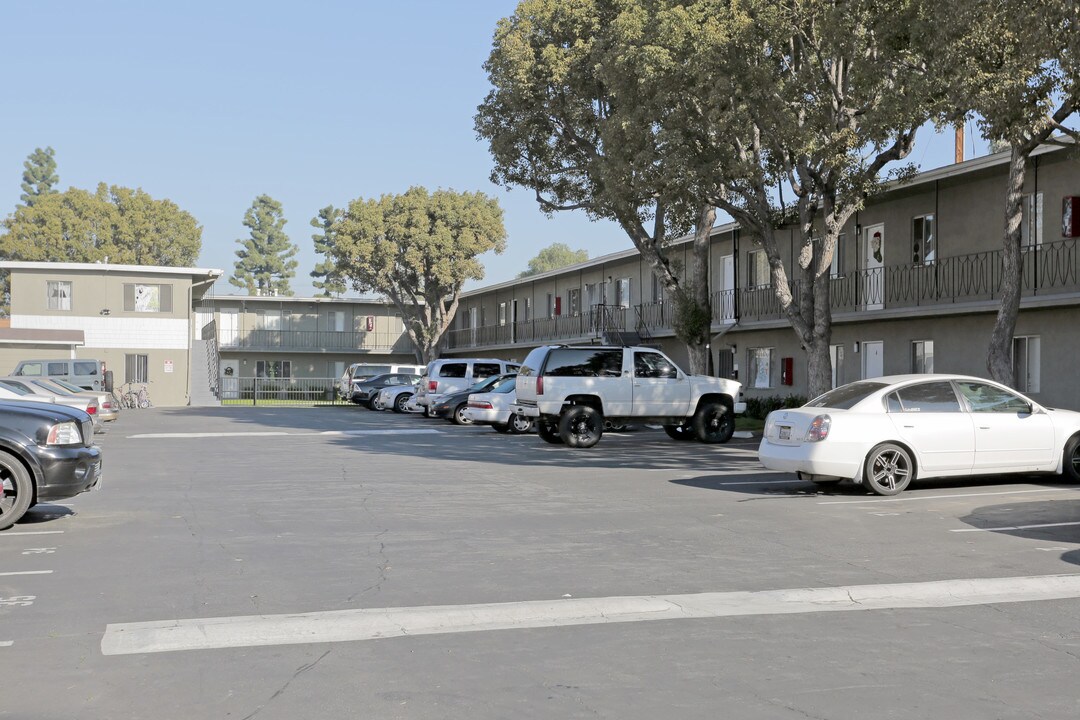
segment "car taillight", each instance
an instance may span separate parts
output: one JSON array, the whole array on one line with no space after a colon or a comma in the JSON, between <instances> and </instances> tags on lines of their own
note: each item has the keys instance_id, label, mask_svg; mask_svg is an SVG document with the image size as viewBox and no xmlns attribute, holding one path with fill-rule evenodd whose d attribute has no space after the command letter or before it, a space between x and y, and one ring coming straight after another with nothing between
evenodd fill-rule
<instances>
[{"instance_id":1,"label":"car taillight","mask_svg":"<svg viewBox=\"0 0 1080 720\"><path fill-rule=\"evenodd\" d=\"M479 409L493 409L492 403L488 401L469 401L468 406Z\"/></svg>"},{"instance_id":2,"label":"car taillight","mask_svg":"<svg viewBox=\"0 0 1080 720\"><path fill-rule=\"evenodd\" d=\"M97 410L97 406L95 405L89 405L86 410L88 414L92 415L96 414Z\"/></svg>"},{"instance_id":3,"label":"car taillight","mask_svg":"<svg viewBox=\"0 0 1080 720\"><path fill-rule=\"evenodd\" d=\"M543 376L537 376L536 383L536 393L539 397L539 395L543 395L544 391Z\"/></svg>"},{"instance_id":4,"label":"car taillight","mask_svg":"<svg viewBox=\"0 0 1080 720\"><path fill-rule=\"evenodd\" d=\"M428 387L429 392L433 393L437 391L438 382L434 380L429 380Z\"/></svg>"},{"instance_id":5,"label":"car taillight","mask_svg":"<svg viewBox=\"0 0 1080 720\"><path fill-rule=\"evenodd\" d=\"M111 410L111 406L112 406L110 401L105 401L101 406L103 410Z\"/></svg>"},{"instance_id":6,"label":"car taillight","mask_svg":"<svg viewBox=\"0 0 1080 720\"><path fill-rule=\"evenodd\" d=\"M831 425L831 419L829 415L819 415L812 420L806 434L805 442L819 442L825 440L828 436Z\"/></svg>"}]
</instances>

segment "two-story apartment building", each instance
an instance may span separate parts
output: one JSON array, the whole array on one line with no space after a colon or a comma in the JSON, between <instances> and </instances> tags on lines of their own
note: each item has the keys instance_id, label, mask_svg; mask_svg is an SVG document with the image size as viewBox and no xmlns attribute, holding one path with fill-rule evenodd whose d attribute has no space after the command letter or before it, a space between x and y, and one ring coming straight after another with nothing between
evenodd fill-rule
<instances>
[{"instance_id":1,"label":"two-story apartment building","mask_svg":"<svg viewBox=\"0 0 1080 720\"><path fill-rule=\"evenodd\" d=\"M115 383L146 384L155 405L187 405L190 392L190 371L192 363L192 308L221 274L221 270L89 263L1 262L0 267L10 273L11 316L9 329L0 330L0 373L7 374L23 359L82 358L103 361L113 373Z\"/></svg>"},{"instance_id":2,"label":"two-story apartment building","mask_svg":"<svg viewBox=\"0 0 1080 720\"><path fill-rule=\"evenodd\" d=\"M886 374L929 371L985 374L985 355L1000 296L1004 190L1007 176L1007 154L996 154L926 172L871 199L844 229L830 275L833 322L832 352L835 384ZM447 355L485 354L521 359L531 346L548 343L644 341L659 345L679 361L685 361L685 349L674 336L670 306L650 270L635 249L605 256L564 269L465 292L454 327L445 340ZM1044 147L1031 160L1023 203L1023 300L1014 343L1016 387L1048 402L1080 409L1080 389L1072 369L1079 344L1072 329L1080 318L1080 259L1077 254L1080 219L1080 165L1075 151ZM731 223L714 228L710 253L713 327L712 362L716 374L737 374L750 397L807 393L806 359L775 298L764 253ZM794 229L783 251L789 269L797 247ZM675 243L675 253L688 261L689 237Z\"/></svg>"}]
</instances>

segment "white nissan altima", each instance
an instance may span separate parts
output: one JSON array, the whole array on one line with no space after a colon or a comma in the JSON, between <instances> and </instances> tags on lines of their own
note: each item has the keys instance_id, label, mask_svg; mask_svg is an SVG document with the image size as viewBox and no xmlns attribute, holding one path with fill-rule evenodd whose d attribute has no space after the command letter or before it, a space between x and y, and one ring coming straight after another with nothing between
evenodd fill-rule
<instances>
[{"instance_id":1,"label":"white nissan altima","mask_svg":"<svg viewBox=\"0 0 1080 720\"><path fill-rule=\"evenodd\" d=\"M768 469L797 473L799 477L821 484L850 479L881 495L897 495L917 478L946 477L1016 473L1057 473L1074 482L1080 482L1080 413L1044 407L1009 388L989 380L962 375L922 374L873 378L838 387L799 408L774 411L768 415L759 449L760 462Z\"/></svg>"}]
</instances>

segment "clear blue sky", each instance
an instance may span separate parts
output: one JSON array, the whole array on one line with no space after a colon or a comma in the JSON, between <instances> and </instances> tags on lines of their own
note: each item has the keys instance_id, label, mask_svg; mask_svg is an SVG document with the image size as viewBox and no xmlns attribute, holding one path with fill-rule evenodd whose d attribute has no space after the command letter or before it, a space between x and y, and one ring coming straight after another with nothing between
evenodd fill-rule
<instances>
[{"instance_id":1,"label":"clear blue sky","mask_svg":"<svg viewBox=\"0 0 1080 720\"><path fill-rule=\"evenodd\" d=\"M6 69L5 99L0 120L0 214L9 214L19 200L22 164L35 147L55 148L61 187L94 188L99 181L143 189L157 199L168 198L195 216L204 228L199 266L233 271L237 239L247 235L241 219L256 195L266 193L283 203L290 239L300 247L294 294L313 294L308 274L316 262L309 222L324 205L344 206L350 199L402 192L412 185L485 192L500 199L509 236L507 253L483 257L487 273L481 285L512 279L540 249L556 241L588 250L591 258L632 247L615 224L589 222L582 212L564 213L547 220L527 190L505 191L489 183L490 155L473 132L473 117L488 88L483 68L497 19L512 14L517 0L303 2L96 2L37 0L0 5L0 65ZM952 137L923 132L911 159L928 169L952 161ZM223 280L215 289L221 295L240 291ZM976 152L986 154L986 144L976 139Z\"/></svg>"}]
</instances>

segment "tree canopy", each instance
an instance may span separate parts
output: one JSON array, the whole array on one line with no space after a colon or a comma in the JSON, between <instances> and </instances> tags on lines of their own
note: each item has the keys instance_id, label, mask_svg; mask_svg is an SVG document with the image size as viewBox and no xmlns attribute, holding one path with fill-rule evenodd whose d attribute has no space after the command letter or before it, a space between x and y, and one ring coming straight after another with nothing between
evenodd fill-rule
<instances>
[{"instance_id":1,"label":"tree canopy","mask_svg":"<svg viewBox=\"0 0 1080 720\"><path fill-rule=\"evenodd\" d=\"M565 243L557 242L539 251L537 255L528 262L528 269L520 273L517 277L522 278L555 270L579 263L587 261L589 256L588 249L573 250Z\"/></svg>"},{"instance_id":2,"label":"tree canopy","mask_svg":"<svg viewBox=\"0 0 1080 720\"><path fill-rule=\"evenodd\" d=\"M384 195L377 199L359 199L352 200L335 226L330 254L342 278L348 280L356 290L376 292L389 298L401 313L408 333L424 363L437 358L440 341L456 312L462 287L467 280L482 280L484 273L478 256L490 250L500 254L505 248L506 235L502 211L496 200L484 194L439 190L429 193L424 187L414 187L400 195Z\"/></svg>"},{"instance_id":3,"label":"tree canopy","mask_svg":"<svg viewBox=\"0 0 1080 720\"><path fill-rule=\"evenodd\" d=\"M57 167L54 150L50 147L43 148L35 148L24 163L24 169L21 186L23 193L20 197L21 201L27 205L32 205L39 196L53 194L57 192L53 187L60 181L56 172Z\"/></svg>"},{"instance_id":4,"label":"tree canopy","mask_svg":"<svg viewBox=\"0 0 1080 720\"><path fill-rule=\"evenodd\" d=\"M234 265L235 271L228 281L233 285L245 289L249 294L265 296L291 295L290 279L294 276L298 262L293 258L299 250L291 241L283 229L286 223L281 203L264 194L257 197L245 214L243 223L250 231L249 236L235 241L242 246L235 253L238 258Z\"/></svg>"}]
</instances>

